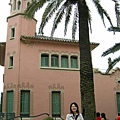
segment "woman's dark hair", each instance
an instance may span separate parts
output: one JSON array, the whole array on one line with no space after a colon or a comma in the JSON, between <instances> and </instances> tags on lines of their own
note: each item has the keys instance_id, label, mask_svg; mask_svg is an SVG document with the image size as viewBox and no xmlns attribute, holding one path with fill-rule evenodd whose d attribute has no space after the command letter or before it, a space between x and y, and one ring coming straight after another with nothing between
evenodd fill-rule
<instances>
[{"instance_id":1,"label":"woman's dark hair","mask_svg":"<svg viewBox=\"0 0 120 120\"><path fill-rule=\"evenodd\" d=\"M101 113L101 118L105 118L103 119L107 120L105 113Z\"/></svg>"},{"instance_id":2,"label":"woman's dark hair","mask_svg":"<svg viewBox=\"0 0 120 120\"><path fill-rule=\"evenodd\" d=\"M76 102L72 102L74 103L71 103L70 108L70 113L74 115L73 111L72 110L72 105L74 104L77 108L76 113L78 113L78 114L75 119L77 120L77 118L79 115L79 108L77 103Z\"/></svg>"},{"instance_id":3,"label":"woman's dark hair","mask_svg":"<svg viewBox=\"0 0 120 120\"><path fill-rule=\"evenodd\" d=\"M97 112L96 115L98 117L100 117L100 112Z\"/></svg>"}]
</instances>

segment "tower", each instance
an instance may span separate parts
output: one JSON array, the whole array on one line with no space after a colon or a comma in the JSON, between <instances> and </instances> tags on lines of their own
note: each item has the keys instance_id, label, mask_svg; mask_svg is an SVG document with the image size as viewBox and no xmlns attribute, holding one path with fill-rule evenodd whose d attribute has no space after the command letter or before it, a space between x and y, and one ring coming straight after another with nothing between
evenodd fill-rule
<instances>
[{"instance_id":1,"label":"tower","mask_svg":"<svg viewBox=\"0 0 120 120\"><path fill-rule=\"evenodd\" d=\"M11 8L10 13L10 16L7 17L8 26L7 27L7 35L6 44L5 61L4 78L4 86L3 97L3 101L2 112L7 113L14 113L18 116L20 112L19 107L20 107L19 100L19 96L20 70L20 65L21 57L20 59L21 53L21 40L20 42L21 35L32 36L36 35L35 34L36 28L36 20L34 19L29 20L24 18L24 11L29 5L32 1L30 0L10 0L9 6L10 4ZM16 98L15 100L13 99ZM13 104L14 102L14 106Z\"/></svg>"}]
</instances>

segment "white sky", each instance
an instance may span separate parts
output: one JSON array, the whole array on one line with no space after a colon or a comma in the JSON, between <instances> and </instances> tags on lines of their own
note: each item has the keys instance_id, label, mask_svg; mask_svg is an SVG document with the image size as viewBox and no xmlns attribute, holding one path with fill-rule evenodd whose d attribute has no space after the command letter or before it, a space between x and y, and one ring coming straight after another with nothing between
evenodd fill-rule
<instances>
[{"instance_id":1,"label":"white sky","mask_svg":"<svg viewBox=\"0 0 120 120\"><path fill-rule=\"evenodd\" d=\"M92 19L92 35L90 32L90 41L92 42L96 42L101 44L92 52L93 66L94 68L98 68L103 71L105 71L106 70L108 65L107 62L108 57L110 57L113 59L119 56L120 52L114 53L116 54L111 54L105 57L101 57L102 53L110 47L111 47L116 43L120 42L120 33L115 33L117 34L113 35L113 32L108 32L107 30L110 25L109 23L105 18L106 28L104 26L100 17L97 13L97 11L95 8L93 2L92 4L92 0L88 0L88 3L90 7ZM6 17L10 15L10 7L8 4L10 0L2 0L2 2L0 5L0 17L1 15L0 22L0 42L4 42L6 41L7 27ZM101 0L101 2L102 6L106 9L110 16L115 27L117 25L116 20L114 8L114 2L111 1L113 0ZM0 92L3 91L3 79L4 67L1 67L0 65ZM59 25L57 30L55 33L55 37L62 37L63 39L63 32L61 32L61 30L64 31L62 27L63 25ZM36 32L38 32L39 25L41 17L40 18L41 13L39 12L37 13L36 14L36 18L38 21L37 28ZM64 38L71 38L71 32L72 31L68 32L66 37ZM47 27L48 27L47 25L45 34L45 35L49 35L50 31L47 30L49 30ZM120 63L119 63L114 67L120 67ZM50 25L49 23L49 28L50 28L51 23ZM68 29L71 30L71 28ZM52 20L51 21L52 23ZM78 37L77 38L78 40Z\"/></svg>"}]
</instances>

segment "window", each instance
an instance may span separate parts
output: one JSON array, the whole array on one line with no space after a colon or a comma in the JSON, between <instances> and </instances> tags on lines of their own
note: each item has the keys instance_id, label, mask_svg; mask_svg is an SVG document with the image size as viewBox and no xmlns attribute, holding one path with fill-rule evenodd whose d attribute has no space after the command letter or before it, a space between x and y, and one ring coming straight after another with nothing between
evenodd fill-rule
<instances>
[{"instance_id":1,"label":"window","mask_svg":"<svg viewBox=\"0 0 120 120\"><path fill-rule=\"evenodd\" d=\"M7 91L7 98L6 103L7 101L6 106L6 113L13 113L13 91Z\"/></svg>"},{"instance_id":2,"label":"window","mask_svg":"<svg viewBox=\"0 0 120 120\"><path fill-rule=\"evenodd\" d=\"M69 67L69 69L75 70L73 68L79 69L78 68L78 57L79 56L75 55L70 56L65 54L60 55L55 53L52 54L48 53L42 53L40 56L40 64L41 68L44 67L44 68L47 67L45 68L51 67L52 69L56 69L60 68L61 70L65 68L68 68L66 69L67 71Z\"/></svg>"},{"instance_id":3,"label":"window","mask_svg":"<svg viewBox=\"0 0 120 120\"><path fill-rule=\"evenodd\" d=\"M52 55L51 58L51 67L59 67L58 55Z\"/></svg>"},{"instance_id":4,"label":"window","mask_svg":"<svg viewBox=\"0 0 120 120\"><path fill-rule=\"evenodd\" d=\"M15 36L15 28L11 28L11 38L14 38Z\"/></svg>"},{"instance_id":5,"label":"window","mask_svg":"<svg viewBox=\"0 0 120 120\"><path fill-rule=\"evenodd\" d=\"M18 10L20 10L21 4L20 0L19 2L18 0L18 4L17 7L18 5Z\"/></svg>"},{"instance_id":6,"label":"window","mask_svg":"<svg viewBox=\"0 0 120 120\"><path fill-rule=\"evenodd\" d=\"M9 68L13 68L13 56L10 56L9 59Z\"/></svg>"},{"instance_id":7,"label":"window","mask_svg":"<svg viewBox=\"0 0 120 120\"><path fill-rule=\"evenodd\" d=\"M26 90L22 90L21 93L21 97L20 110L20 114L24 116L24 117L28 117L30 113L30 91L28 90L29 91Z\"/></svg>"},{"instance_id":8,"label":"window","mask_svg":"<svg viewBox=\"0 0 120 120\"><path fill-rule=\"evenodd\" d=\"M119 114L120 112L120 93L116 93L117 103L117 108Z\"/></svg>"},{"instance_id":9,"label":"window","mask_svg":"<svg viewBox=\"0 0 120 120\"><path fill-rule=\"evenodd\" d=\"M78 61L77 56L71 56L71 68L78 68Z\"/></svg>"},{"instance_id":10,"label":"window","mask_svg":"<svg viewBox=\"0 0 120 120\"><path fill-rule=\"evenodd\" d=\"M61 115L61 102L60 91L53 91L52 94L52 116L55 117L60 117Z\"/></svg>"},{"instance_id":11,"label":"window","mask_svg":"<svg viewBox=\"0 0 120 120\"><path fill-rule=\"evenodd\" d=\"M64 68L68 68L68 56L61 56L61 67Z\"/></svg>"},{"instance_id":12,"label":"window","mask_svg":"<svg viewBox=\"0 0 120 120\"><path fill-rule=\"evenodd\" d=\"M11 6L10 10L12 13L12 3Z\"/></svg>"},{"instance_id":13,"label":"window","mask_svg":"<svg viewBox=\"0 0 120 120\"><path fill-rule=\"evenodd\" d=\"M13 10L16 10L16 0L14 0L14 6Z\"/></svg>"},{"instance_id":14,"label":"window","mask_svg":"<svg viewBox=\"0 0 120 120\"><path fill-rule=\"evenodd\" d=\"M41 57L41 66L48 67L49 65L49 55L45 54L42 54Z\"/></svg>"},{"instance_id":15,"label":"window","mask_svg":"<svg viewBox=\"0 0 120 120\"><path fill-rule=\"evenodd\" d=\"M30 2L28 2L27 5L28 8L30 6Z\"/></svg>"}]
</instances>

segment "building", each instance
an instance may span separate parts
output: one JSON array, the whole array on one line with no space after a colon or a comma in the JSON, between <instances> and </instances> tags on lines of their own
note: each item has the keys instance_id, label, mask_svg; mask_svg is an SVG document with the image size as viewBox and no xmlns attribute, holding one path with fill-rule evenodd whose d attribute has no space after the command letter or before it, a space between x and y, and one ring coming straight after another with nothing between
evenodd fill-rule
<instances>
[{"instance_id":1,"label":"building","mask_svg":"<svg viewBox=\"0 0 120 120\"><path fill-rule=\"evenodd\" d=\"M26 7L30 4L31 0L10 0L11 10L10 15L7 19L8 24L7 37L6 43L4 43L4 48L1 54L1 58L4 58L4 50L5 52L5 63L3 59L2 60L1 64L5 66L4 73L4 85L2 105L2 113L15 113L15 117L16 116L24 115L25 119L30 117L28 116L33 116L38 115L42 113L47 113L51 116L56 117L60 117L64 119L66 115L69 111L69 106L71 102L76 101L80 105L80 86L79 67L80 69L79 62L79 48L78 41L74 41L67 39L57 38L53 38L45 36L39 36L35 35L37 21L35 19L29 20L24 18L23 13ZM110 74L106 75L102 73L98 70L94 69L95 96L96 102L96 107L97 111L101 112L105 112L109 120L114 120L118 112L120 112L120 79L120 69L117 69ZM95 43L91 43L91 51L96 48L99 44ZM46 116L41 116L34 119L42 119Z\"/></svg>"}]
</instances>

